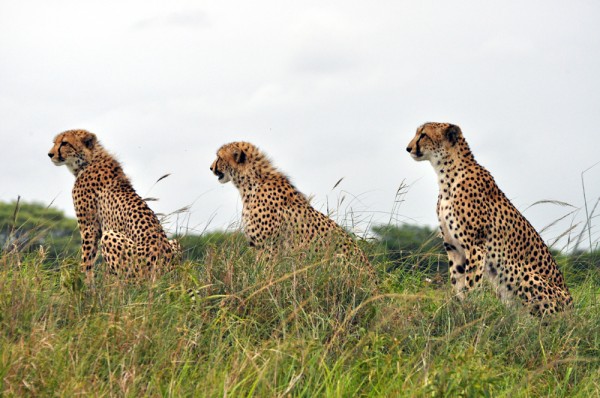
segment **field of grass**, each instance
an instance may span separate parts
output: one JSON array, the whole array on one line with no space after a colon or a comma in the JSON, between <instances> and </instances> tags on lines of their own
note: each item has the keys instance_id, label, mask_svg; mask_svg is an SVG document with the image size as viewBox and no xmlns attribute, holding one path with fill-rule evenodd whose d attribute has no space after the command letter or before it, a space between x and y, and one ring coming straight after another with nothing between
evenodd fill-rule
<instances>
[{"instance_id":1,"label":"field of grass","mask_svg":"<svg viewBox=\"0 0 600 398\"><path fill-rule=\"evenodd\" d=\"M446 277L430 279L416 268L396 267L392 272L383 261L373 262L378 272L376 279L353 265L296 255L273 263L256 262L254 255L241 240L232 238L210 248L203 263L186 262L155 282L127 283L99 272L94 287L83 285L76 258L62 258L59 270L43 266L44 252L0 256L0 393L4 396L127 396L274 397L285 396L372 397L499 396L520 397L548 396L583 397L600 396L600 273L593 269L583 274L564 269L575 300L575 310L549 319L537 320L518 307L506 309L489 290L480 290L461 303L453 299ZM189 299L188 289L197 290L195 300Z\"/></svg>"}]
</instances>

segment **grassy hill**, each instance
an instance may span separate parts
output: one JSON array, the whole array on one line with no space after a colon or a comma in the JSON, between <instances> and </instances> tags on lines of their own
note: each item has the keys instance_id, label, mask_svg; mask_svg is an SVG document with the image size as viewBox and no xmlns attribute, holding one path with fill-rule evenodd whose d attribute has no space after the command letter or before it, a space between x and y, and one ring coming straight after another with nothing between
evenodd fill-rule
<instances>
[{"instance_id":1,"label":"grassy hill","mask_svg":"<svg viewBox=\"0 0 600 398\"><path fill-rule=\"evenodd\" d=\"M272 262L258 261L239 234L219 232L182 238L186 260L170 273L153 282L127 283L107 274L99 263L95 285L86 287L79 269L75 224L56 211L36 205L15 211L16 204L6 204L0 215L1 250L0 255L0 396L170 396L341 397L532 396L587 397L600 395L600 253L556 254L575 300L575 310L549 319L534 319L518 306L507 308L486 288L473 293L462 304L453 299L441 244L432 231L419 227L375 227L376 240L364 245L377 271L376 278L351 264L298 254ZM188 290L197 291L192 301Z\"/></svg>"},{"instance_id":2,"label":"grassy hill","mask_svg":"<svg viewBox=\"0 0 600 398\"><path fill-rule=\"evenodd\" d=\"M596 267L574 273L563 263L575 300L576 310L541 322L518 308L506 308L486 289L470 296L463 304L453 300L447 279L434 277L415 268L391 266L386 260L376 260L378 283L350 264L334 264L296 255L273 264L256 262L253 254L235 234L207 244L203 262L187 261L171 273L154 282L127 284L100 271L93 289L83 285L76 257L62 258L58 267L45 266L44 251L24 253L3 253L0 262L0 388L3 395L26 396L235 396L330 396L334 397L363 396L524 396L597 396L600 392L600 308L598 304L600 276ZM190 300L187 289L198 290L195 301ZM417 263L420 259L403 258Z\"/></svg>"}]
</instances>

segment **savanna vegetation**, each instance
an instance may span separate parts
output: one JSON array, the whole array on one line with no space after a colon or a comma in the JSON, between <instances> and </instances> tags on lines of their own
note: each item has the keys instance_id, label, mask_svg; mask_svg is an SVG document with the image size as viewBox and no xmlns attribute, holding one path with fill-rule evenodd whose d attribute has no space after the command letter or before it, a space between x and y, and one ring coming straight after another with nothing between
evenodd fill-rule
<instances>
[{"instance_id":1,"label":"savanna vegetation","mask_svg":"<svg viewBox=\"0 0 600 398\"><path fill-rule=\"evenodd\" d=\"M575 310L549 319L535 319L519 307L505 308L488 287L473 293L462 303L454 300L447 278L447 262L435 230L409 225L372 227L373 238L361 243L376 268L377 278L341 260L328 261L298 252L274 262L259 261L238 232L215 232L181 237L186 259L173 271L154 281L128 283L105 273L99 262L95 284L87 287L78 267L79 240L75 222L53 208L35 204L0 203L0 394L4 396L169 396L342 397L533 396L587 397L600 395L600 250L555 254L575 299Z\"/></svg>"}]
</instances>

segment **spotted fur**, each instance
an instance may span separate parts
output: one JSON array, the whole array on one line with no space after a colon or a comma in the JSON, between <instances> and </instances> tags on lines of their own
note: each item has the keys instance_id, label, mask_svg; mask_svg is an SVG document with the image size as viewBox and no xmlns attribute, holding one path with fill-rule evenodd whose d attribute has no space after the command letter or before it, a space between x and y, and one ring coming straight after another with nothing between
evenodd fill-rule
<instances>
[{"instance_id":1,"label":"spotted fur","mask_svg":"<svg viewBox=\"0 0 600 398\"><path fill-rule=\"evenodd\" d=\"M72 194L82 242L82 268L91 280L99 242L101 242L103 259L109 264L111 272L129 277L146 276L165 269L181 253L178 241L169 241L155 214L135 191L118 161L105 150L94 134L84 130L69 130L57 135L48 156L56 166L66 165L76 178Z\"/></svg>"},{"instance_id":2,"label":"spotted fur","mask_svg":"<svg viewBox=\"0 0 600 398\"><path fill-rule=\"evenodd\" d=\"M486 279L492 283L503 301L508 302L517 299L524 303L531 313L538 315L550 314L572 307L572 300L562 275L548 248L538 233L497 186L491 174L476 161L459 127L445 123L426 123L418 128L415 136L406 149L416 161L429 160L438 176L439 192L437 212L445 247L449 260L451 282L456 293L460 297Z\"/></svg>"},{"instance_id":3,"label":"spotted fur","mask_svg":"<svg viewBox=\"0 0 600 398\"><path fill-rule=\"evenodd\" d=\"M242 217L244 232L250 246L271 255L292 250L303 250L307 249L317 252L331 252L337 256L358 258L362 264L371 267L368 259L352 238L332 220L312 207L304 195L295 188L287 177L275 168L269 160L257 147L247 142L234 142L222 146L217 152L217 157L210 167L221 183L232 182L240 192L243 204Z\"/></svg>"}]
</instances>

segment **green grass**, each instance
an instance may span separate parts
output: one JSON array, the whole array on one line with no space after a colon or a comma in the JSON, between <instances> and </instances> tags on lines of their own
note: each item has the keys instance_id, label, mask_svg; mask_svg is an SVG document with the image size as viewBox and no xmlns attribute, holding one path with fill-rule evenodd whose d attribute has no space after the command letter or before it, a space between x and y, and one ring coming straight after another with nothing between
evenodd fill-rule
<instances>
[{"instance_id":1,"label":"green grass","mask_svg":"<svg viewBox=\"0 0 600 398\"><path fill-rule=\"evenodd\" d=\"M538 396L587 397L600 395L600 318L598 270L592 270L571 284L576 306L573 312L540 321L519 308L505 308L489 290L481 289L462 303L454 301L446 278L429 283L419 270L401 266L388 273L388 264L375 263L378 273L377 281L352 264L332 263L309 257L295 256L273 263L255 262L254 254L240 240L232 239L209 248L202 264L187 262L155 282L127 283L99 272L93 289L83 285L76 258L64 258L59 269L45 269L42 253L3 255L0 261L0 393L4 396L156 396L259 397L300 396L357 397L482 396L533 397ZM187 289L197 290L195 302L188 296Z\"/></svg>"}]
</instances>

